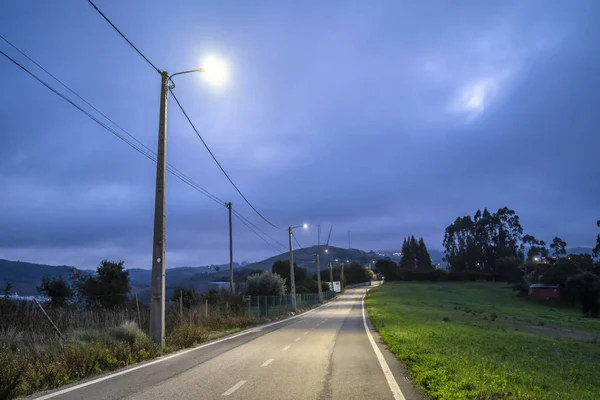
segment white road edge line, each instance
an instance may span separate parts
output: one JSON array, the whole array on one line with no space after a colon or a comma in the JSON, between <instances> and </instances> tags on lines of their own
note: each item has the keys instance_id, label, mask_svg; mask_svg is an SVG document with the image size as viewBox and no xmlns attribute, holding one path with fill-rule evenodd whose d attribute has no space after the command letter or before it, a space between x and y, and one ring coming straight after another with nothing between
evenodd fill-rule
<instances>
[{"instance_id":1,"label":"white road edge line","mask_svg":"<svg viewBox=\"0 0 600 400\"><path fill-rule=\"evenodd\" d=\"M261 367L265 367L269 365L270 363L274 361L274 359L272 358L270 359L269 359L261 365Z\"/></svg>"},{"instance_id":2,"label":"white road edge line","mask_svg":"<svg viewBox=\"0 0 600 400\"><path fill-rule=\"evenodd\" d=\"M394 399L399 400L406 400L401 390L381 352L377 346L373 337L368 327L366 320L364 301L366 295L366 291L361 300L363 322L366 333L370 342L379 362L381 368L387 381L389 387L393 395Z\"/></svg>"},{"instance_id":3,"label":"white road edge line","mask_svg":"<svg viewBox=\"0 0 600 400\"><path fill-rule=\"evenodd\" d=\"M283 352L288 350L291 346L289 345L287 346L285 346L281 351Z\"/></svg>"},{"instance_id":4,"label":"white road edge line","mask_svg":"<svg viewBox=\"0 0 600 400\"><path fill-rule=\"evenodd\" d=\"M237 383L231 388L222 394L222 396L228 396L232 394L238 389L246 383L246 381L242 380Z\"/></svg>"},{"instance_id":5,"label":"white road edge line","mask_svg":"<svg viewBox=\"0 0 600 400\"><path fill-rule=\"evenodd\" d=\"M201 349L210 346L248 334L257 332L257 329L262 329L277 325L288 321L307 316L319 310L327 308L341 297L337 297L329 302L304 313L300 314L278 321L252 328L208 343L191 348L166 356L160 357L152 361L123 370L104 376L54 392L48 394L40 397L34 397L35 400L45 400L59 396L69 392L89 386L119 376L127 374L131 372L151 366L167 360L187 354Z\"/></svg>"}]
</instances>

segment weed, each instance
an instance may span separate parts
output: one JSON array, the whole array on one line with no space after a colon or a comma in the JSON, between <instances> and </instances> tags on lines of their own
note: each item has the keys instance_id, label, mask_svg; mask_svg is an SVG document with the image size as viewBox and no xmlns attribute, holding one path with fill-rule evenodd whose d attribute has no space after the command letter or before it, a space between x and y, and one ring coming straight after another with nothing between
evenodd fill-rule
<instances>
[{"instance_id":1,"label":"weed","mask_svg":"<svg viewBox=\"0 0 600 400\"><path fill-rule=\"evenodd\" d=\"M448 317L443 317L443 321L445 322L449 322L450 320L450 318Z\"/></svg>"}]
</instances>

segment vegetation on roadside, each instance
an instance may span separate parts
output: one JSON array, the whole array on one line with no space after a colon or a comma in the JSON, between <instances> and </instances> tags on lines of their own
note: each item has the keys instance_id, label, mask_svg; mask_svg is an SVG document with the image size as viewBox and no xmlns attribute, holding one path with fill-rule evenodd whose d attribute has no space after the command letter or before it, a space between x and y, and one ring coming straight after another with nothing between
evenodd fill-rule
<instances>
[{"instance_id":1,"label":"vegetation on roadside","mask_svg":"<svg viewBox=\"0 0 600 400\"><path fill-rule=\"evenodd\" d=\"M61 332L60 337L36 303L0 297L0 395L0 399L24 396L43 390L52 389L77 380L97 374L110 371L138 362L156 357L164 353L191 346L255 325L259 320L248 316L242 294L214 291L200 294L191 289L182 289L177 300L166 308L166 347L161 349L152 342L147 334L149 327L149 310L147 306L133 301L129 295L130 288L128 272L124 268L123 262L111 262L104 260L93 275L75 270L68 281L62 277L44 277L37 289L49 299L43 306L47 314Z\"/></svg>"},{"instance_id":2,"label":"vegetation on roadside","mask_svg":"<svg viewBox=\"0 0 600 400\"><path fill-rule=\"evenodd\" d=\"M551 308L536 301L526 301L515 296L506 284L480 282L476 283L409 283L387 284L370 292L366 304L370 318L391 350L407 368L414 381L425 390L431 399L597 399L600 395L600 382L597 378L597 367L600 363L600 320L587 318L571 308Z\"/></svg>"}]
</instances>

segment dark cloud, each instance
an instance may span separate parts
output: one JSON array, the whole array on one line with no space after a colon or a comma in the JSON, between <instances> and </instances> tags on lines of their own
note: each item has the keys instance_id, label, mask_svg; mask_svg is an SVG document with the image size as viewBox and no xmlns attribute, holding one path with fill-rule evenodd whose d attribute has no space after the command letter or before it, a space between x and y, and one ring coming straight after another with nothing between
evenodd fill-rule
<instances>
[{"instance_id":1,"label":"dark cloud","mask_svg":"<svg viewBox=\"0 0 600 400\"><path fill-rule=\"evenodd\" d=\"M430 248L441 248L444 227L459 215L472 214L479 208L513 207L520 215L526 231L548 240L558 234L571 245L592 245L597 229L593 223L599 218L600 175L596 113L600 101L598 4L592 0L566 4L539 2L441 2L435 6L393 2L293 3L270 2L259 5L243 2L200 7L194 2L176 2L166 18L159 3L119 4L108 3L100 5L153 61L172 72L196 66L206 52L215 51L228 57L233 72L230 86L215 91L194 75L177 77L175 91L207 142L247 197L271 220L284 227L309 221L313 228L296 233L301 243L308 245L316 241L316 223L323 223L322 239L333 223L332 245L346 246L348 230L355 247L371 249L398 248L404 235L424 236ZM5 60L0 60L0 71L9 78L0 101L0 185L0 257L92 267L104 258L125 259L131 267L149 267L151 249L155 166ZM6 36L147 145L156 148L159 80L157 75L85 4L74 6L39 5L34 10L12 0L0 18ZM167 262L171 266L222 262L228 258L227 211L169 175L167 194ZM218 169L172 101L169 106L169 161L281 242L287 243L286 232L271 228L245 204ZM235 219L235 258L257 260L276 252ZM0 47L33 68L3 43Z\"/></svg>"}]
</instances>

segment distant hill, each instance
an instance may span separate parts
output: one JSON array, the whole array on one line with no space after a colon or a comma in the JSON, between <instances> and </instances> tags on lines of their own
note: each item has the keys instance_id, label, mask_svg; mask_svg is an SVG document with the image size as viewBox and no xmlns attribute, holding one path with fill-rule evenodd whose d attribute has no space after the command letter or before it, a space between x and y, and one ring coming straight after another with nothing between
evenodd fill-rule
<instances>
[{"instance_id":1,"label":"distant hill","mask_svg":"<svg viewBox=\"0 0 600 400\"><path fill-rule=\"evenodd\" d=\"M55 266L25 262L0 259L0 290L4 288L7 282L13 283L13 291L21 295L37 295L38 293L36 288L40 283L43 276L57 277L61 275L65 277L69 277L71 272L76 268L69 266Z\"/></svg>"},{"instance_id":2,"label":"distant hill","mask_svg":"<svg viewBox=\"0 0 600 400\"><path fill-rule=\"evenodd\" d=\"M582 247L577 247L573 248L568 248L567 250L567 254L590 254L590 256L593 252L593 250L592 248Z\"/></svg>"},{"instance_id":3,"label":"distant hill","mask_svg":"<svg viewBox=\"0 0 600 400\"><path fill-rule=\"evenodd\" d=\"M322 268L330 262L335 262L336 258L340 262L347 262L345 261L356 262L367 265L370 262L385 258L385 256L372 251L368 252L358 249L348 249L330 246L313 246L294 250L294 260L297 265L303 268L307 268L311 275L316 271L316 252L320 249L320 261ZM289 252L286 252L266 259L262 261L247 265L247 268L259 270L270 270L274 262L278 260L289 261ZM323 251L327 248L327 252Z\"/></svg>"},{"instance_id":4,"label":"distant hill","mask_svg":"<svg viewBox=\"0 0 600 400\"><path fill-rule=\"evenodd\" d=\"M37 288L44 276L55 277L62 276L67 279L77 268L70 266L56 266L0 259L0 290L4 288L7 281L14 285L13 292L26 296L38 295ZM166 280L167 287L173 288L179 286L191 287L198 282L209 282L224 272L217 272L216 267L226 272L224 276L228 276L229 264L197 267L181 267L167 269ZM133 294L137 292L140 296L147 291L149 300L150 294L151 269L128 269ZM209 288L215 285L197 285L197 290ZM234 269L243 269L239 264L234 263Z\"/></svg>"}]
</instances>

